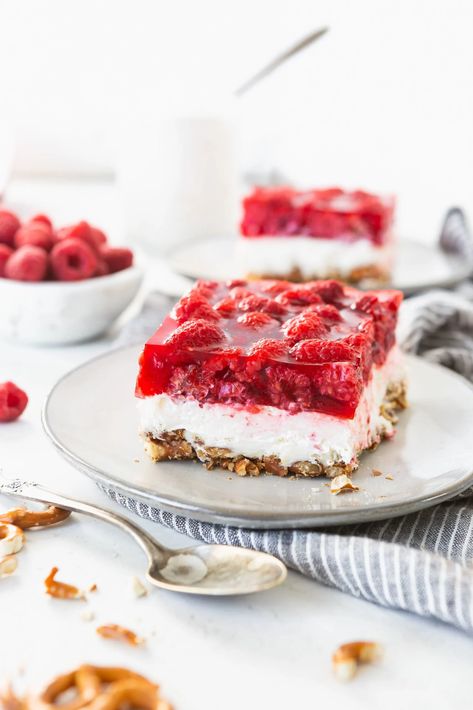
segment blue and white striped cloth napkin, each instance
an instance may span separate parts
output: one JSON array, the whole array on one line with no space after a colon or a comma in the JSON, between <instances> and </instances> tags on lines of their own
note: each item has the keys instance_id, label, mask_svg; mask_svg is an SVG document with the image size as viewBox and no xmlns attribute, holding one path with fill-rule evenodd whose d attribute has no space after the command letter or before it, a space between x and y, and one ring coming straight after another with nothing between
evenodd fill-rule
<instances>
[{"instance_id":1,"label":"blue and white striped cloth napkin","mask_svg":"<svg viewBox=\"0 0 473 710\"><path fill-rule=\"evenodd\" d=\"M390 520L322 530L287 530L257 531L195 521L159 510L106 489L109 496L141 517L155 521L200 541L238 545L271 553L283 560L287 566L319 582L383 606L407 610L423 616L434 617L473 633L473 491L451 501L421 512ZM473 381L473 283L463 283L455 292L434 291L407 300L403 307L400 340L406 350L453 369ZM473 245L461 211L453 208L446 217L441 236L441 245L445 250L458 252L473 263ZM155 327L157 318L170 304L154 293L148 301L141 316L120 337L121 343L139 341Z\"/></svg>"}]
</instances>

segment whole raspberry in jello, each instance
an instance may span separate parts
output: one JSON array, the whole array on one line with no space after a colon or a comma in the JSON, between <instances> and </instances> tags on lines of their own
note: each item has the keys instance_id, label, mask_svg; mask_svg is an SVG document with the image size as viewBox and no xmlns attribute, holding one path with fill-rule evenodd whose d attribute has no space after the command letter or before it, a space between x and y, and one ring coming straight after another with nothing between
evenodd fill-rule
<instances>
[{"instance_id":1,"label":"whole raspberry in jello","mask_svg":"<svg viewBox=\"0 0 473 710\"><path fill-rule=\"evenodd\" d=\"M8 381L6 382L0 383L0 423L11 422L15 420L22 414L26 407L28 402L28 398L25 392L14 384L13 382Z\"/></svg>"},{"instance_id":2,"label":"whole raspberry in jello","mask_svg":"<svg viewBox=\"0 0 473 710\"><path fill-rule=\"evenodd\" d=\"M333 281L312 282L303 287L295 287L286 282L245 281L235 283L196 287L182 299L145 346L137 386L137 394L144 397L161 393L193 399L201 403L224 403L240 407L273 406L290 412L317 411L347 418L354 416L364 385L370 378L374 355L381 364L386 358L400 300L392 299L383 292L371 292L374 301L363 300L366 294ZM288 292L295 294L281 303L277 299L278 313L267 313L268 307L280 295ZM219 312L219 320L195 317L200 313L207 314L213 311ZM375 342L376 321L383 333L380 342Z\"/></svg>"}]
</instances>

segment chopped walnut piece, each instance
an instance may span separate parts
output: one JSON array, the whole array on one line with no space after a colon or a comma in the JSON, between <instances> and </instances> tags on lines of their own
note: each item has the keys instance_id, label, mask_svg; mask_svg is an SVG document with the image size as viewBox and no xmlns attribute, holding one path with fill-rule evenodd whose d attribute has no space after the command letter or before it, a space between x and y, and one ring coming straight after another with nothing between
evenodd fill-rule
<instances>
[{"instance_id":1,"label":"chopped walnut piece","mask_svg":"<svg viewBox=\"0 0 473 710\"><path fill-rule=\"evenodd\" d=\"M126 628L116 624L108 624L100 626L96 629L97 633L104 638L123 641L133 646L137 646L145 642L142 638L138 637L136 633Z\"/></svg>"},{"instance_id":2,"label":"chopped walnut piece","mask_svg":"<svg viewBox=\"0 0 473 710\"><path fill-rule=\"evenodd\" d=\"M46 593L55 598L67 600L75 600L84 599L84 593L76 587L72 585L57 581L55 577L58 571L58 567L53 567L51 571L44 582Z\"/></svg>"},{"instance_id":3,"label":"chopped walnut piece","mask_svg":"<svg viewBox=\"0 0 473 710\"><path fill-rule=\"evenodd\" d=\"M54 506L51 506L44 510L36 511L23 508L12 509L0 515L0 523L7 523L12 524L24 530L29 528L42 527L56 524L65 521L71 514L71 512Z\"/></svg>"},{"instance_id":4,"label":"chopped walnut piece","mask_svg":"<svg viewBox=\"0 0 473 710\"><path fill-rule=\"evenodd\" d=\"M382 649L380 645L374 642L364 641L356 641L341 645L335 652L332 657L332 661L334 670L338 679L342 681L347 681L352 679L356 673L360 664L371 663L379 659L381 655Z\"/></svg>"},{"instance_id":5,"label":"chopped walnut piece","mask_svg":"<svg viewBox=\"0 0 473 710\"><path fill-rule=\"evenodd\" d=\"M339 493L354 492L359 490L359 487L355 485L349 477L345 474L341 474L332 479L330 486L330 490L334 495L338 495Z\"/></svg>"},{"instance_id":6,"label":"chopped walnut piece","mask_svg":"<svg viewBox=\"0 0 473 710\"><path fill-rule=\"evenodd\" d=\"M9 576L14 573L17 568L17 560L15 555L8 555L0 559L0 578Z\"/></svg>"},{"instance_id":7,"label":"chopped walnut piece","mask_svg":"<svg viewBox=\"0 0 473 710\"><path fill-rule=\"evenodd\" d=\"M374 477L378 477L383 475L382 471L381 471L378 469L372 469L372 476Z\"/></svg>"}]
</instances>

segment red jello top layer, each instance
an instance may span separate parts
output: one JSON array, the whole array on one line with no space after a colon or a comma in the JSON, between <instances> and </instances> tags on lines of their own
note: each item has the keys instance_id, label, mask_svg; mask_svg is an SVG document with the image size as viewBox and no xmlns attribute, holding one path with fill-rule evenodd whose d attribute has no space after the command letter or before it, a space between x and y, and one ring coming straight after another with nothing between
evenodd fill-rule
<instances>
[{"instance_id":1,"label":"red jello top layer","mask_svg":"<svg viewBox=\"0 0 473 710\"><path fill-rule=\"evenodd\" d=\"M308 236L316 238L342 238L350 241L363 238L371 240L375 245L382 245L388 237L392 225L395 201L393 197L382 197L359 190L351 192L336 188L302 191L287 187L257 188L243 200L243 216L240 227L242 235L246 237L275 236Z\"/></svg>"},{"instance_id":2,"label":"red jello top layer","mask_svg":"<svg viewBox=\"0 0 473 710\"><path fill-rule=\"evenodd\" d=\"M302 285L267 280L248 282L239 280L225 283L199 281L177 304L145 346L141 357L136 394L141 397L164 393L177 397L191 398L202 403L221 403L250 408L268 405L294 412L319 411L347 418L353 417L365 384L369 379L373 364L381 365L395 341L395 329L402 293L390 290L362 292L335 281L314 281Z\"/></svg>"}]
</instances>

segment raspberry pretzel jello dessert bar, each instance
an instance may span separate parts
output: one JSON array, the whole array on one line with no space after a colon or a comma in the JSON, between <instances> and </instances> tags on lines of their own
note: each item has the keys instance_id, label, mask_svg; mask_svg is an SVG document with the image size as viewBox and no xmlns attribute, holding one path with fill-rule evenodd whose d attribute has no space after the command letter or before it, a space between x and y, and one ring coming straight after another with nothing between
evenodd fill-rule
<instances>
[{"instance_id":1,"label":"raspberry pretzel jello dessert bar","mask_svg":"<svg viewBox=\"0 0 473 710\"><path fill-rule=\"evenodd\" d=\"M375 285L389 282L392 263L392 228L394 209L394 198L377 196L360 190L349 192L338 188L302 191L286 187L258 188L243 200L243 216L240 227L241 235L238 241L238 256L241 270L249 278L281 278L298 282L318 278L339 278L352 284Z\"/></svg>"},{"instance_id":2,"label":"raspberry pretzel jello dessert bar","mask_svg":"<svg viewBox=\"0 0 473 710\"><path fill-rule=\"evenodd\" d=\"M199 282L182 298L146 344L141 356L136 391L146 449L153 461L199 459L208 469L218 466L243 475L258 475L264 472L278 475L331 476L352 472L358 465L359 455L393 433L395 410L406 406L402 356L395 342L395 330L402 294L396 291L362 292L334 281L316 281L298 286L285 281Z\"/></svg>"}]
</instances>

